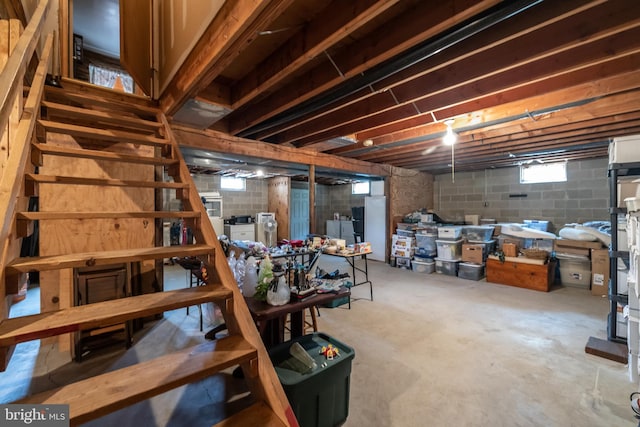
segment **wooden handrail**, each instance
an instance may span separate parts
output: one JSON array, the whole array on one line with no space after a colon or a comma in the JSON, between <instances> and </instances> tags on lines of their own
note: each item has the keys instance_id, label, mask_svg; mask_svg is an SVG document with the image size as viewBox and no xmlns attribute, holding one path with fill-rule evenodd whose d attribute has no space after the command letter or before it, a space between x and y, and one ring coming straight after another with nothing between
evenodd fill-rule
<instances>
[{"instance_id":1,"label":"wooden handrail","mask_svg":"<svg viewBox=\"0 0 640 427\"><path fill-rule=\"evenodd\" d=\"M38 43L39 43L45 17L50 6L50 0L41 0L38 5L29 23L20 37L0 76L0 124L7 123L12 110L13 101L18 93L27 66L32 57ZM0 126L0 138L4 132L4 126Z\"/></svg>"},{"instance_id":2,"label":"wooden handrail","mask_svg":"<svg viewBox=\"0 0 640 427\"><path fill-rule=\"evenodd\" d=\"M199 227L193 230L196 241L214 247L217 254L214 258L214 265L207 265L209 271L216 277L218 282L231 289L234 293L233 306L229 307L220 307L225 315L228 330L232 333L239 333L258 351L258 378L254 379L245 372L245 377L252 393L259 400L263 400L284 424L293 427L297 427L298 423L274 369L267 351L255 325L243 296L238 287L227 260L210 221L199 221ZM180 160L177 181L190 183L191 188L196 188L188 169L183 159L176 140L164 113L158 113L158 120L164 124L164 137L172 143L175 157ZM206 218L206 210L197 193L190 191L183 207L186 210L202 211L203 218ZM228 317L226 313L233 314Z\"/></svg>"},{"instance_id":3,"label":"wooden handrail","mask_svg":"<svg viewBox=\"0 0 640 427\"><path fill-rule=\"evenodd\" d=\"M23 109L23 113L14 136L10 142L9 156L0 183L0 212L3 212L2 223L0 230L0 241L4 245L0 262L0 280L5 283L5 268L11 255L7 249L15 236L11 236L13 221L16 211L16 202L20 194L23 183L23 178L30 154L29 146L35 127L38 108L41 102L44 91L44 85L53 49L53 34L48 34L39 64L37 68L31 88Z\"/></svg>"}]
</instances>

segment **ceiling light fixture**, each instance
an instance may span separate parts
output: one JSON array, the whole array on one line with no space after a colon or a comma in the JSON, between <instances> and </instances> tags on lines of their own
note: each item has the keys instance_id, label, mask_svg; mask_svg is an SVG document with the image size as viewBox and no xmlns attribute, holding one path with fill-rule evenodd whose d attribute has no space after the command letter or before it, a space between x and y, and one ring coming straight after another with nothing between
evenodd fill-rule
<instances>
[{"instance_id":1,"label":"ceiling light fixture","mask_svg":"<svg viewBox=\"0 0 640 427\"><path fill-rule=\"evenodd\" d=\"M451 168L452 182L455 183L455 167L454 150L454 146L457 140L457 134L453 131L452 126L454 122L454 119L449 119L443 122L447 127L445 134L443 137L443 143L446 145L451 146Z\"/></svg>"},{"instance_id":2,"label":"ceiling light fixture","mask_svg":"<svg viewBox=\"0 0 640 427\"><path fill-rule=\"evenodd\" d=\"M454 120L453 119L449 119L444 122L444 123L447 127L445 134L443 137L443 143L450 146L454 145L457 140L457 134L453 131L452 126L454 122Z\"/></svg>"},{"instance_id":3,"label":"ceiling light fixture","mask_svg":"<svg viewBox=\"0 0 640 427\"><path fill-rule=\"evenodd\" d=\"M373 140L371 139L365 139L363 142L363 146L367 147L371 147L373 144Z\"/></svg>"}]
</instances>

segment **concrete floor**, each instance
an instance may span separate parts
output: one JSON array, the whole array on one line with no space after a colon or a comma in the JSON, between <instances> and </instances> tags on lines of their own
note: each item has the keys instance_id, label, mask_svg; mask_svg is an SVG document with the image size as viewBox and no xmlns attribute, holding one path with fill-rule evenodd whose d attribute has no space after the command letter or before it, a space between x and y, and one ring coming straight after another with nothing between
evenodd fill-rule
<instances>
[{"instance_id":1,"label":"concrete floor","mask_svg":"<svg viewBox=\"0 0 640 427\"><path fill-rule=\"evenodd\" d=\"M559 286L547 293L433 274L425 275L370 261L370 275L374 283L374 302L368 300L369 286L354 287L352 308L321 309L319 329L355 349L351 375L350 414L344 426L577 426L638 426L629 405L629 394L637 390L637 385L629 381L627 366L585 353L584 348L589 336L606 337L607 299L592 296L585 290ZM7 371L0 374L0 403L11 402L27 394L152 357L168 349L179 348L202 341L196 308L187 317L184 309L166 313L163 320L150 324L135 336L135 345L128 350L118 347L90 357L80 364L61 360L50 346L41 348L37 342L19 345ZM225 412L247 405L250 400L243 382L225 372L204 381L175 390L87 424L93 426L209 426ZM185 285L185 272L179 267L167 267L167 288ZM32 289L26 300L14 306L12 313L32 310L38 298L37 289ZM348 271L339 258L324 256L319 263L322 269Z\"/></svg>"}]
</instances>

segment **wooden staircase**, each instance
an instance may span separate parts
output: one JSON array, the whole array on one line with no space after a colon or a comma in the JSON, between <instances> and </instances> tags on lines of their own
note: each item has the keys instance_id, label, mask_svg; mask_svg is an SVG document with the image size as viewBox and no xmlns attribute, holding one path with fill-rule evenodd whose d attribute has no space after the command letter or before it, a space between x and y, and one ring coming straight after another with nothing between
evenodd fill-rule
<instances>
[{"instance_id":1,"label":"wooden staircase","mask_svg":"<svg viewBox=\"0 0 640 427\"><path fill-rule=\"evenodd\" d=\"M70 404L70 425L81 424L183 385L198 381L236 365L241 367L255 402L252 406L223 420L211 420L226 426L266 425L273 426L298 425L223 253L164 115L148 100L115 92L68 80L62 80L62 88L43 85L46 67L42 65L29 91L22 120L28 120L33 133L25 132L26 145L11 158L2 178L2 202L8 206L3 232L7 239L2 262L2 277L6 294L14 293L25 273L40 272L42 292L59 296L57 307L44 307L41 313L24 317L0 319L0 355L6 368L13 346L19 343L110 326L184 307L213 302L221 308L229 331L228 337L158 356L154 359L30 396L14 403ZM207 285L170 291L132 293L123 298L75 306L64 300L64 295L70 295L71 273L75 268L140 263L156 267L169 257L195 257L203 262L209 275ZM162 219L181 219L191 228L196 244L162 246ZM41 245L41 256L15 257L15 244L33 231L34 221L38 221L41 241L53 232L52 244ZM160 195L172 190L183 203L180 211L163 210ZM26 198L40 196L41 210L31 213L24 208ZM85 234L83 249L71 238L79 229ZM113 194L123 195L106 209L101 207L101 200L111 198ZM96 175L85 174L88 165L95 165Z\"/></svg>"}]
</instances>

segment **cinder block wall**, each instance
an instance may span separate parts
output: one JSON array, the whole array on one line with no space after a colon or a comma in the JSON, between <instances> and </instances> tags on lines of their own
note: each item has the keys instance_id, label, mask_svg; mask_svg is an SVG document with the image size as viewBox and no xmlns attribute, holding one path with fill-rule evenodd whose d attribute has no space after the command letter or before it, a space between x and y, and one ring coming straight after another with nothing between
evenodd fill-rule
<instances>
[{"instance_id":1,"label":"cinder block wall","mask_svg":"<svg viewBox=\"0 0 640 427\"><path fill-rule=\"evenodd\" d=\"M223 200L223 216L227 218L233 215L249 215L254 216L259 212L267 212L268 204L268 196L267 181L263 179L246 179L246 191L229 191L220 189L220 176L214 175L197 174L192 176L197 188L198 192L218 191L221 195ZM175 192L171 191L168 195L165 195L165 199L170 201L175 198Z\"/></svg>"},{"instance_id":2,"label":"cinder block wall","mask_svg":"<svg viewBox=\"0 0 640 427\"><path fill-rule=\"evenodd\" d=\"M607 175L608 158L568 162L567 172L568 180L563 183L519 184L519 167L488 169L483 171L456 173L454 184L450 174L435 175L434 202L435 212L446 220L463 221L465 214L479 214L483 218L493 218L500 222L521 222L525 219L547 220L551 222L550 231L556 232L566 223L599 220L609 220L608 210L609 198ZM525 198L511 198L509 194L526 194Z\"/></svg>"}]
</instances>

